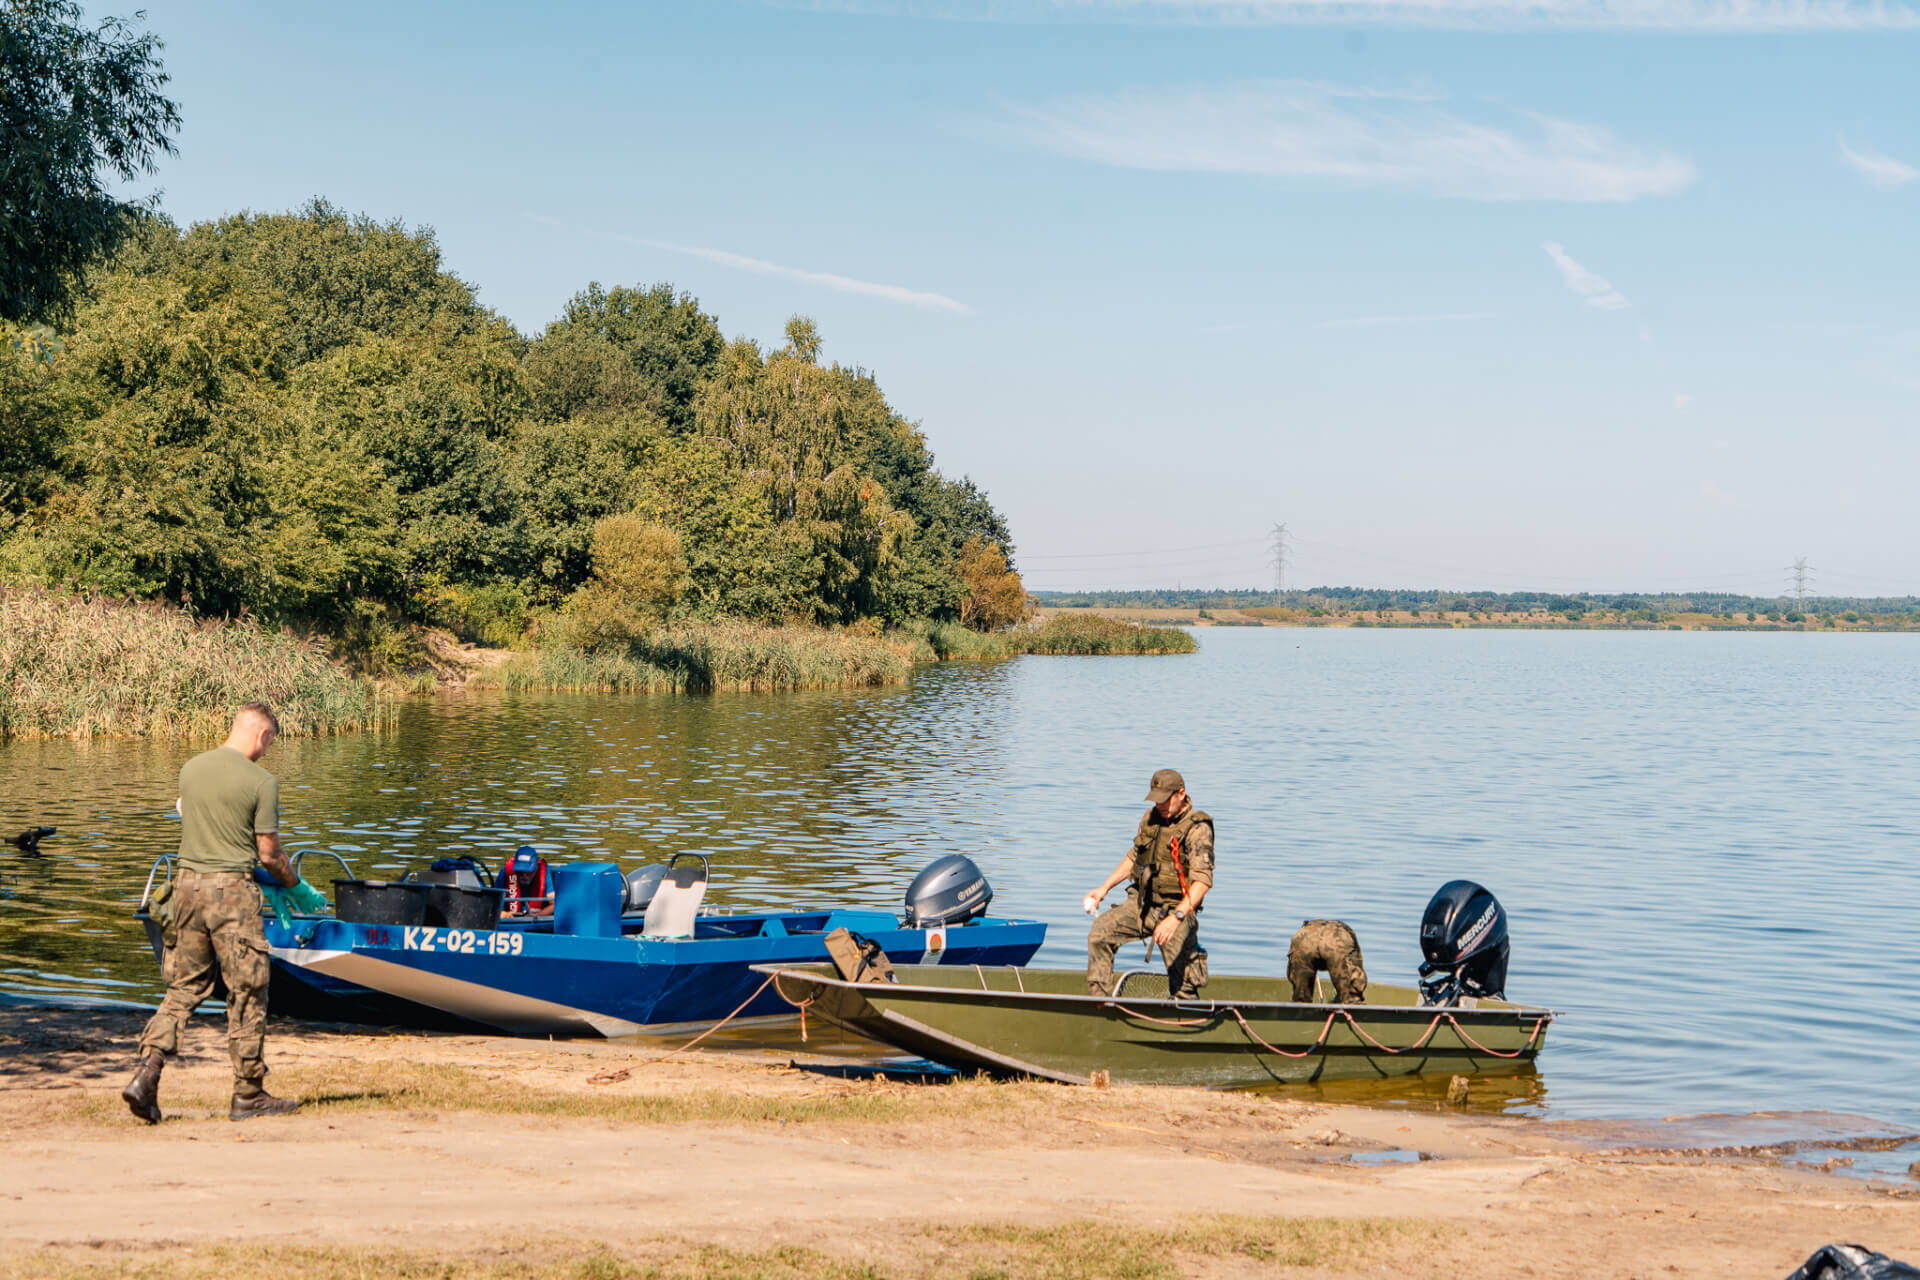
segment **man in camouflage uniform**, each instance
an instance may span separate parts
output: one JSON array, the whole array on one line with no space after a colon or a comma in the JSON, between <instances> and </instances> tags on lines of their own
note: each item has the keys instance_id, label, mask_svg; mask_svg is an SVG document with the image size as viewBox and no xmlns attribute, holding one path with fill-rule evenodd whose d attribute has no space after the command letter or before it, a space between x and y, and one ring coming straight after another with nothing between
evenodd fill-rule
<instances>
[{"instance_id":1,"label":"man in camouflage uniform","mask_svg":"<svg viewBox=\"0 0 1920 1280\"><path fill-rule=\"evenodd\" d=\"M1325 970L1332 980L1336 1003L1364 1003L1367 980L1357 936L1346 923L1335 920L1308 920L1294 935L1289 949L1288 972L1294 1003L1315 1002L1318 972Z\"/></svg>"},{"instance_id":2,"label":"man in camouflage uniform","mask_svg":"<svg viewBox=\"0 0 1920 1280\"><path fill-rule=\"evenodd\" d=\"M1089 931L1087 979L1090 995L1112 994L1114 956L1123 943L1148 937L1159 947L1168 969L1169 992L1176 998L1193 999L1207 980L1206 955L1197 938L1197 913L1214 880L1214 820L1192 805L1179 772L1163 768L1152 775L1147 799L1154 804L1141 819L1130 849L1114 872L1084 902L1090 914L1110 890L1123 881L1131 881L1124 901L1098 917Z\"/></svg>"},{"instance_id":3,"label":"man in camouflage uniform","mask_svg":"<svg viewBox=\"0 0 1920 1280\"><path fill-rule=\"evenodd\" d=\"M278 842L278 781L256 763L278 735L278 722L264 702L242 706L224 745L190 759L180 773L181 846L169 904L173 911L165 963L168 993L140 1038L141 1059L122 1097L136 1116L156 1124L161 1118L157 1087L166 1059L178 1052L180 1032L195 1008L214 992L216 970L227 986L229 1048L234 1080L230 1119L292 1113L300 1103L270 1096L261 1085L266 1072L263 1054L269 975L268 949L262 922L262 893L251 872L256 859L289 889L301 883Z\"/></svg>"}]
</instances>

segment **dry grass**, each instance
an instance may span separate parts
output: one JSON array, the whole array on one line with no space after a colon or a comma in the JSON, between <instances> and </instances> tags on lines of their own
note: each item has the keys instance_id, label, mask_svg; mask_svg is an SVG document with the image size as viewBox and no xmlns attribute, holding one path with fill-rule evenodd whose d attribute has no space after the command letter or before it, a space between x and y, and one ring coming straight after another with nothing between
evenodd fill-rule
<instances>
[{"instance_id":1,"label":"dry grass","mask_svg":"<svg viewBox=\"0 0 1920 1280\"><path fill-rule=\"evenodd\" d=\"M223 1280L246 1275L290 1275L306 1280L717 1280L948 1280L1175 1280L1203 1268L1212 1273L1270 1273L1273 1268L1350 1270L1374 1265L1443 1236L1443 1229L1431 1223L1391 1220L1196 1216L1164 1231L1083 1219L1046 1227L999 1223L956 1226L930 1223L896 1228L860 1241L857 1248L797 1245L742 1249L660 1236L621 1248L556 1241L472 1254L360 1247L219 1245L188 1248L107 1250L56 1247L10 1260L8 1273L23 1280Z\"/></svg>"},{"instance_id":2,"label":"dry grass","mask_svg":"<svg viewBox=\"0 0 1920 1280\"><path fill-rule=\"evenodd\" d=\"M157 603L139 604L0 585L0 737L174 736L216 738L227 730L235 707L257 698L273 704L286 735L312 735L375 727L390 717L392 708L367 681L349 676L319 649L288 634L246 622L199 621L180 609Z\"/></svg>"},{"instance_id":3,"label":"dry grass","mask_svg":"<svg viewBox=\"0 0 1920 1280\"><path fill-rule=\"evenodd\" d=\"M856 631L795 626L767 627L736 621L677 624L634 638L618 647L589 650L563 646L537 650L514 659L487 680L511 690L589 692L665 692L766 691L860 687L904 683L911 668L905 648Z\"/></svg>"}]
</instances>

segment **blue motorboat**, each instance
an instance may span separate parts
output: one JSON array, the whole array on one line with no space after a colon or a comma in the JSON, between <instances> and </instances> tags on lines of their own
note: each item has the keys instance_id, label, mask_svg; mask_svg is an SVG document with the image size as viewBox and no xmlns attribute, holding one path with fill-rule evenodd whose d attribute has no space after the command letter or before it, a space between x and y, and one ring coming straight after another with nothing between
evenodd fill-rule
<instances>
[{"instance_id":1,"label":"blue motorboat","mask_svg":"<svg viewBox=\"0 0 1920 1280\"><path fill-rule=\"evenodd\" d=\"M367 1024L534 1035L622 1035L708 1026L729 1016L749 1020L793 1017L792 1009L751 966L827 961L826 937L843 928L875 942L894 963L1005 966L1029 962L1044 940L1045 923L987 916L992 890L969 859L953 854L927 867L908 891L905 913L851 908L721 912L704 907L705 859L684 854L672 864L642 868L625 877L614 863L542 866L541 895L521 897L465 859L393 882L335 880L334 914L265 919L272 964L270 1011L276 1015ZM161 959L161 931L145 906L164 859L157 862L138 915Z\"/></svg>"}]
</instances>

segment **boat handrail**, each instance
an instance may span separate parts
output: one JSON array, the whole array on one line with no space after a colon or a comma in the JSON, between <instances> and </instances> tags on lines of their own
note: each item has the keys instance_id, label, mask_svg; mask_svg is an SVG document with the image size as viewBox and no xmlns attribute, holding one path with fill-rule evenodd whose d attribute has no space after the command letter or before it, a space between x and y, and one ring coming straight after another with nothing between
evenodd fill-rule
<instances>
[{"instance_id":1,"label":"boat handrail","mask_svg":"<svg viewBox=\"0 0 1920 1280\"><path fill-rule=\"evenodd\" d=\"M331 858L345 871L345 879L351 880L357 878L351 864L342 856L332 850L320 849L305 849L292 854L291 865L296 874L304 880L304 874L301 869L303 858L311 854L317 854Z\"/></svg>"},{"instance_id":2,"label":"boat handrail","mask_svg":"<svg viewBox=\"0 0 1920 1280\"><path fill-rule=\"evenodd\" d=\"M163 853L156 858L150 867L139 903L136 907L136 914L148 908L154 877L164 864L167 874L165 883L172 883L175 854Z\"/></svg>"}]
</instances>

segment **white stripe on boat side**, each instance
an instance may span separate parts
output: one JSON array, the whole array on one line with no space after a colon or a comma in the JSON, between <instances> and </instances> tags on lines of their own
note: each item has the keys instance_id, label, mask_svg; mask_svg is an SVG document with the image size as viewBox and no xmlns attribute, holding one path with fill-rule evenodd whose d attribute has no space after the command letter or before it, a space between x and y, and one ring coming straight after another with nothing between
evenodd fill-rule
<instances>
[{"instance_id":1,"label":"white stripe on boat side","mask_svg":"<svg viewBox=\"0 0 1920 1280\"><path fill-rule=\"evenodd\" d=\"M377 991L518 1034L593 1033L608 1037L636 1034L646 1028L641 1024L412 968L350 951L271 948L272 956L288 964L345 980Z\"/></svg>"}]
</instances>

